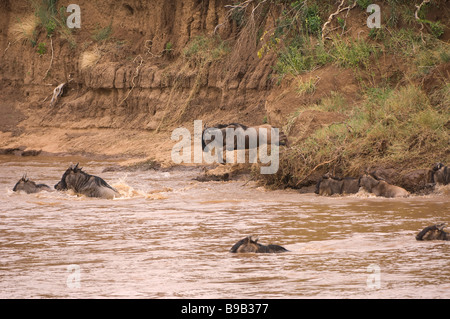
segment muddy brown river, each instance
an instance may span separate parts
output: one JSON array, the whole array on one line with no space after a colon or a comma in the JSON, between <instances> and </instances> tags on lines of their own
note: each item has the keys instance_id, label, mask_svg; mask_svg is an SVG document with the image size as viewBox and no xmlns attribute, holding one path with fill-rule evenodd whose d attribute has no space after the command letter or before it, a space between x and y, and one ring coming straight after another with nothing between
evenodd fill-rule
<instances>
[{"instance_id":1,"label":"muddy brown river","mask_svg":"<svg viewBox=\"0 0 450 319\"><path fill-rule=\"evenodd\" d=\"M399 199L378 198L365 194L343 197L323 197L313 194L300 194L295 191L268 191L249 182L199 182L191 180L201 171L190 170L119 172L102 172L104 168L113 165L113 161L68 157L34 157L0 156L0 298L450 298L450 242L437 241L419 242L415 240L416 233L426 226L441 222L450 223L450 192L448 186L441 188L436 194ZM120 191L122 198L110 200L83 197L61 192L43 192L35 194L14 193L11 189L26 171L30 179L53 187L70 164L77 162L89 173L100 176ZM228 252L233 244L248 235L257 235L262 244L275 243L283 246L290 251L282 254L233 254Z\"/></svg>"}]
</instances>

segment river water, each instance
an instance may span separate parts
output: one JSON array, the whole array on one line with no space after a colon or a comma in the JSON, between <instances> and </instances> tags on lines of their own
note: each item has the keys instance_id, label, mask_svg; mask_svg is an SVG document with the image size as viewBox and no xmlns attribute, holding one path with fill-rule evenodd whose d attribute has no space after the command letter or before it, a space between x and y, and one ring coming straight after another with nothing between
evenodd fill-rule
<instances>
[{"instance_id":1,"label":"river water","mask_svg":"<svg viewBox=\"0 0 450 319\"><path fill-rule=\"evenodd\" d=\"M402 199L378 198L365 194L343 197L321 197L314 194L300 194L295 191L268 191L249 182L199 182L191 180L201 171L190 170L119 172L102 172L104 168L113 165L114 161L67 157L34 157L0 156L0 298L450 298L450 241L417 242L415 234L426 226L440 222L450 223L450 193L447 185L436 194ZM88 172L102 177L121 192L122 198L111 200L81 197L64 192L43 192L36 194L12 193L12 188L25 172L31 180L53 186L70 164L77 162ZM284 246L290 252L279 254L230 254L229 250L233 244L248 235L257 235L262 244L274 243Z\"/></svg>"}]
</instances>

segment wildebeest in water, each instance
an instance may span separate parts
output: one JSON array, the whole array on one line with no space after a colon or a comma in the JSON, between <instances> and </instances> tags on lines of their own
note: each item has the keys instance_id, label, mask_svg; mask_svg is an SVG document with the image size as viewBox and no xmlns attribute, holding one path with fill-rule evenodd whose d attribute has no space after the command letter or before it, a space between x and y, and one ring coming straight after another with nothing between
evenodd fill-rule
<instances>
[{"instance_id":1,"label":"wildebeest in water","mask_svg":"<svg viewBox=\"0 0 450 319\"><path fill-rule=\"evenodd\" d=\"M51 191L51 188L45 184L36 184L35 182L28 179L25 174L15 185L13 189L14 192L23 191L27 193L27 194L40 192L41 191Z\"/></svg>"},{"instance_id":2,"label":"wildebeest in water","mask_svg":"<svg viewBox=\"0 0 450 319\"><path fill-rule=\"evenodd\" d=\"M443 240L450 241L450 234L446 232L443 229L447 226L443 223L441 224L432 225L427 227L426 227L416 235L416 239L420 241L425 240Z\"/></svg>"},{"instance_id":3,"label":"wildebeest in water","mask_svg":"<svg viewBox=\"0 0 450 319\"><path fill-rule=\"evenodd\" d=\"M321 195L326 195L330 196L336 194L354 194L358 193L359 189L359 178L353 178L349 177L341 178L334 177L329 174L325 174L318 182L316 185L315 193Z\"/></svg>"},{"instance_id":4,"label":"wildebeest in water","mask_svg":"<svg viewBox=\"0 0 450 319\"><path fill-rule=\"evenodd\" d=\"M277 253L289 251L282 246L270 244L266 246L258 243L257 244L258 238L253 239L252 235L245 238L237 242L230 250L231 253Z\"/></svg>"},{"instance_id":5,"label":"wildebeest in water","mask_svg":"<svg viewBox=\"0 0 450 319\"><path fill-rule=\"evenodd\" d=\"M78 162L75 166L71 165L65 172L62 177L60 182L59 182L54 186L56 190L64 191L65 190L72 190L76 193L84 195L90 197L96 197L110 199L120 196L119 192L100 177L91 175L83 172L81 168L78 168Z\"/></svg>"},{"instance_id":6,"label":"wildebeest in water","mask_svg":"<svg viewBox=\"0 0 450 319\"><path fill-rule=\"evenodd\" d=\"M388 183L386 181L377 179L370 175L366 174L361 177L360 181L360 185L368 192L375 194L377 196L390 197L388 198L399 197L407 197L409 194L409 192L402 188Z\"/></svg>"},{"instance_id":7,"label":"wildebeest in water","mask_svg":"<svg viewBox=\"0 0 450 319\"><path fill-rule=\"evenodd\" d=\"M450 170L448 167L441 163L436 163L433 167L432 171L431 180L432 183L446 185L450 183Z\"/></svg>"}]
</instances>

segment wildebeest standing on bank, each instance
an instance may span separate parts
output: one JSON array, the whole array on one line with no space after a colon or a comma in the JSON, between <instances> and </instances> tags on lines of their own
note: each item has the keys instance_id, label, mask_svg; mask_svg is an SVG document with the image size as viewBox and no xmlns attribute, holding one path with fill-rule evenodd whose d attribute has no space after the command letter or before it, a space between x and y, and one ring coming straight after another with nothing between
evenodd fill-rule
<instances>
[{"instance_id":1,"label":"wildebeest standing on bank","mask_svg":"<svg viewBox=\"0 0 450 319\"><path fill-rule=\"evenodd\" d=\"M18 191L23 191L27 193L27 194L40 192L41 191L51 191L51 188L45 184L36 184L35 182L28 179L25 174L15 185L13 189L13 191L17 192Z\"/></svg>"},{"instance_id":2,"label":"wildebeest standing on bank","mask_svg":"<svg viewBox=\"0 0 450 319\"><path fill-rule=\"evenodd\" d=\"M433 183L446 185L450 183L450 169L448 169L448 167L441 163L436 163L433 167L431 177L431 182Z\"/></svg>"},{"instance_id":3,"label":"wildebeest standing on bank","mask_svg":"<svg viewBox=\"0 0 450 319\"><path fill-rule=\"evenodd\" d=\"M446 227L444 223L441 224L438 224L429 226L425 228L416 235L416 239L421 241L424 240L443 240L450 241L450 234L442 230Z\"/></svg>"},{"instance_id":4,"label":"wildebeest standing on bank","mask_svg":"<svg viewBox=\"0 0 450 319\"><path fill-rule=\"evenodd\" d=\"M95 197L111 199L115 197L119 197L120 195L118 191L112 187L105 181L100 177L91 175L83 172L81 168L78 168L78 163L74 166L70 166L63 175L60 182L55 185L55 189L62 191L67 190L72 190L77 193L90 197Z\"/></svg>"},{"instance_id":5,"label":"wildebeest standing on bank","mask_svg":"<svg viewBox=\"0 0 450 319\"><path fill-rule=\"evenodd\" d=\"M264 141L268 144L283 145L287 146L288 141L286 136L283 132L279 132L278 138L272 137L271 131L273 127L268 124L250 127L239 123L231 123L229 124L219 124L213 127L207 127L205 124L202 134L202 151L208 150L207 149L208 144L214 141L213 135L214 130L220 130L222 135L223 141L219 142L220 146L227 150L248 149L260 146L259 142ZM235 134L233 138L233 143L227 146L227 129L233 129ZM238 137L241 136L246 140L243 144L238 142ZM262 138L261 137L262 132L266 132L266 136ZM213 134L208 138L206 135L207 132ZM250 136L253 138L254 145L251 144ZM252 136L252 132L257 134Z\"/></svg>"},{"instance_id":6,"label":"wildebeest standing on bank","mask_svg":"<svg viewBox=\"0 0 450 319\"><path fill-rule=\"evenodd\" d=\"M390 197L388 198L399 197L405 197L409 195L409 192L402 188L388 183L383 180L379 180L367 174L366 174L361 177L360 181L360 185L368 192L375 194L377 196Z\"/></svg>"},{"instance_id":7,"label":"wildebeest standing on bank","mask_svg":"<svg viewBox=\"0 0 450 319\"><path fill-rule=\"evenodd\" d=\"M257 243L258 239L259 238L253 239L252 235L245 238L237 242L230 250L231 253L277 253L289 251L282 246L270 244L268 246Z\"/></svg>"}]
</instances>

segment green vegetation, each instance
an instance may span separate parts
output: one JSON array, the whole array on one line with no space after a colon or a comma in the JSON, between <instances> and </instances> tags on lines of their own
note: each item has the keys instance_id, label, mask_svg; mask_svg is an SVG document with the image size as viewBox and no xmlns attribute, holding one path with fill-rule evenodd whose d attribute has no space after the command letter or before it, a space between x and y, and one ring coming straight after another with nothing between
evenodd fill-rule
<instances>
[{"instance_id":1,"label":"green vegetation","mask_svg":"<svg viewBox=\"0 0 450 319\"><path fill-rule=\"evenodd\" d=\"M39 28L45 31L46 34L49 38L57 34L63 39L67 40L72 48L76 47L76 42L71 29L68 28L66 24L66 9L63 5L58 11L57 4L58 0L29 0L34 9L35 23L30 19L26 22L25 26L27 37L31 39L31 43L34 47L37 43L36 40ZM33 33L32 38L29 34Z\"/></svg>"},{"instance_id":2,"label":"green vegetation","mask_svg":"<svg viewBox=\"0 0 450 319\"><path fill-rule=\"evenodd\" d=\"M103 42L108 41L112 33L112 22L109 22L111 23L107 26L102 28L103 27L98 26L96 30L93 32L92 39L96 41L97 42Z\"/></svg>"},{"instance_id":3,"label":"green vegetation","mask_svg":"<svg viewBox=\"0 0 450 319\"><path fill-rule=\"evenodd\" d=\"M42 55L46 53L47 52L46 43L42 43L42 42L38 44L37 49L38 50L36 50L39 55Z\"/></svg>"},{"instance_id":4,"label":"green vegetation","mask_svg":"<svg viewBox=\"0 0 450 319\"><path fill-rule=\"evenodd\" d=\"M48 37L52 36L56 29L58 24L56 20L58 11L56 7L57 3L57 0L42 0L41 2L33 1L32 3L35 9L35 14L38 18L41 26L46 30Z\"/></svg>"},{"instance_id":5,"label":"green vegetation","mask_svg":"<svg viewBox=\"0 0 450 319\"><path fill-rule=\"evenodd\" d=\"M400 169L425 168L438 160L446 162L450 161L449 154L450 132L450 86L445 74L435 69L450 61L449 44L440 40L445 30L445 25L440 21L426 21L425 14L432 4L424 5L419 13L419 21L414 18L416 7L408 1L398 0L386 0L383 9L387 14L382 28L369 30L367 36L347 36L348 26L345 13L334 17L333 32L328 33L326 39L321 36L322 24L337 8L317 10L316 1L293 1L281 2L285 7L273 32L267 30L261 38L261 48L257 54L260 58L269 52L276 52L277 59L274 67L275 75L280 79L286 78L295 83L293 87L300 97L315 93L318 85L312 73L308 81L306 74L326 65L333 64L339 67L352 70L360 88L358 102L349 103L342 92L332 92L314 104L301 106L286 118L282 128L289 136L292 144L280 153L280 168L277 174L258 176L267 185L296 187L308 185L308 176L328 171L342 176L359 174L371 166L394 166ZM310 112L339 112L339 119L304 136L307 124L300 121L302 114L314 114ZM428 75L433 75L435 83L433 88L424 89L424 77ZM357 0L355 10L365 10L371 1ZM320 21L320 28L314 27L315 21ZM395 61L390 68L385 61Z\"/></svg>"},{"instance_id":6,"label":"green vegetation","mask_svg":"<svg viewBox=\"0 0 450 319\"><path fill-rule=\"evenodd\" d=\"M182 52L183 56L188 62L194 66L203 66L208 63L222 59L225 56L229 53L229 48L226 43L227 42L221 40L219 36L210 36L200 35L193 38Z\"/></svg>"},{"instance_id":7,"label":"green vegetation","mask_svg":"<svg viewBox=\"0 0 450 319\"><path fill-rule=\"evenodd\" d=\"M346 120L319 129L305 140L284 151L280 155L280 168L277 174L271 175L261 175L260 177L267 185L297 187L319 166L333 171L338 174L359 175L363 168L381 165L394 165L399 168L404 168L413 163L433 163L436 158L446 158L450 139L449 131L447 127L450 116L450 110L448 106L441 111L433 107L425 93L418 87L414 85L409 85L398 89L374 89L367 92L367 96L362 105L349 108L343 102L342 98L339 94L324 100L314 108L318 110L341 112L346 116Z\"/></svg>"}]
</instances>

